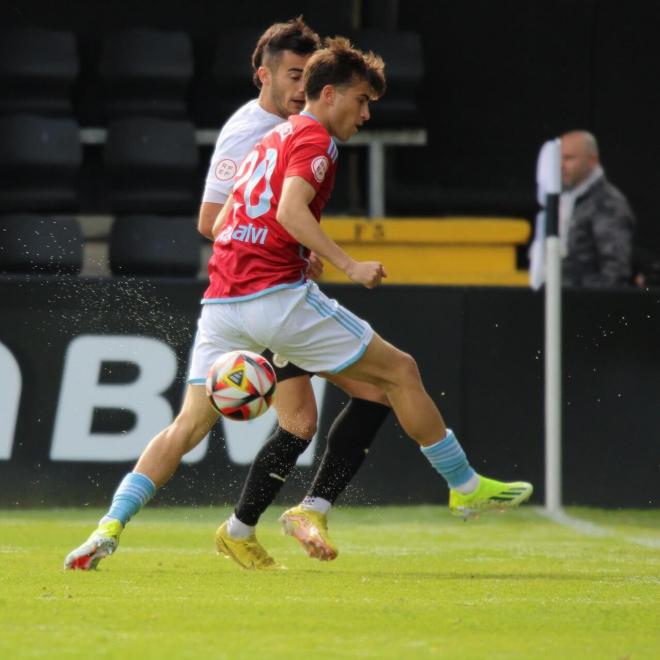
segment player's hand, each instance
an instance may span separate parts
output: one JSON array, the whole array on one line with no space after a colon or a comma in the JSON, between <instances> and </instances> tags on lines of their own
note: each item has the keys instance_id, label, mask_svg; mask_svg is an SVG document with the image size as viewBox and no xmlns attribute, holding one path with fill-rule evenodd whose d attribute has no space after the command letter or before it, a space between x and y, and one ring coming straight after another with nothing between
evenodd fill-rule
<instances>
[{"instance_id":1,"label":"player's hand","mask_svg":"<svg viewBox=\"0 0 660 660\"><path fill-rule=\"evenodd\" d=\"M320 257L319 257L312 251L309 256L307 274L310 279L316 280L320 277L324 269L324 264Z\"/></svg>"},{"instance_id":2,"label":"player's hand","mask_svg":"<svg viewBox=\"0 0 660 660\"><path fill-rule=\"evenodd\" d=\"M374 288L380 284L382 279L387 276L384 266L380 262L372 261L365 261L363 262L354 262L346 273L351 280L364 286L369 289Z\"/></svg>"}]
</instances>

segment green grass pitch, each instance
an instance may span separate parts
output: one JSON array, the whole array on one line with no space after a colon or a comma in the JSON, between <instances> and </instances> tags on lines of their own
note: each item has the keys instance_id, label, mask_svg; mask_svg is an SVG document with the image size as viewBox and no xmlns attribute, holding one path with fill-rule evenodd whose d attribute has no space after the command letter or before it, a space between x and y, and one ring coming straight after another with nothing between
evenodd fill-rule
<instances>
[{"instance_id":1,"label":"green grass pitch","mask_svg":"<svg viewBox=\"0 0 660 660\"><path fill-rule=\"evenodd\" d=\"M289 570L278 572L250 572L215 554L212 541L215 528L228 514L228 509L192 508L168 509L153 507L142 512L124 532L118 554L102 562L97 572L62 572L64 554L85 539L101 514L100 510L0 511L0 657L131 658L529 658L660 658L660 511L570 510L572 516L595 523L606 534L591 535L549 521L531 507L503 515L493 514L466 523L453 519L443 507L371 508L338 508L330 515L331 528L341 554L335 562L323 563L307 558L292 539L281 536L276 522L277 506L261 520L259 539Z\"/></svg>"}]
</instances>

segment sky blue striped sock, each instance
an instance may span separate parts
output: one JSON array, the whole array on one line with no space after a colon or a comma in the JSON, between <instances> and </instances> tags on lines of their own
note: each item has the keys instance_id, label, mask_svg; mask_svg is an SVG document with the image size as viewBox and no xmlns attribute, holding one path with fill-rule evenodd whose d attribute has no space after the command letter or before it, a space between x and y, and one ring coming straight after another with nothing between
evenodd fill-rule
<instances>
[{"instance_id":1,"label":"sky blue striped sock","mask_svg":"<svg viewBox=\"0 0 660 660\"><path fill-rule=\"evenodd\" d=\"M464 484L475 475L475 471L469 464L466 455L451 429L447 429L447 434L445 438L438 442L430 446L420 448L433 467L444 477L450 488L455 488Z\"/></svg>"},{"instance_id":2,"label":"sky blue striped sock","mask_svg":"<svg viewBox=\"0 0 660 660\"><path fill-rule=\"evenodd\" d=\"M156 486L147 476L140 473L132 472L126 475L118 487L114 494L110 509L106 515L102 520L104 521L108 518L112 518L120 520L124 526L153 496L156 490Z\"/></svg>"}]
</instances>

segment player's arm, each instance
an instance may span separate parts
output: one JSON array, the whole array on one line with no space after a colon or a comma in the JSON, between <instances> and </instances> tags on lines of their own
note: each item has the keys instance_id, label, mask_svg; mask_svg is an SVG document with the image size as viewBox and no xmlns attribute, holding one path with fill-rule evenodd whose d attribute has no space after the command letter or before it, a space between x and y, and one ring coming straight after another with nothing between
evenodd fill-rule
<instances>
[{"instance_id":1,"label":"player's arm","mask_svg":"<svg viewBox=\"0 0 660 660\"><path fill-rule=\"evenodd\" d=\"M386 274L382 264L374 261L359 262L354 260L325 233L311 212L309 206L316 193L312 185L303 178L298 176L285 177L277 213L277 220L293 238L322 258L328 261L348 276L351 280L370 288L377 286Z\"/></svg>"},{"instance_id":2,"label":"player's arm","mask_svg":"<svg viewBox=\"0 0 660 660\"><path fill-rule=\"evenodd\" d=\"M245 144L245 137L244 133L232 131L227 132L223 129L218 137L206 178L198 217L197 230L206 238L213 240L213 229L214 223L219 214L226 205L233 188L233 179L237 164L241 159L240 154L244 154L249 145Z\"/></svg>"},{"instance_id":3,"label":"player's arm","mask_svg":"<svg viewBox=\"0 0 660 660\"><path fill-rule=\"evenodd\" d=\"M220 232L228 217L230 211L233 206L233 195L230 195L224 205L215 205L220 207L220 210L212 220L210 235L211 240L215 240Z\"/></svg>"},{"instance_id":4,"label":"player's arm","mask_svg":"<svg viewBox=\"0 0 660 660\"><path fill-rule=\"evenodd\" d=\"M206 238L213 240L212 230L216 219L223 208L225 204L203 201L200 208L199 212L197 228L200 234Z\"/></svg>"}]
</instances>

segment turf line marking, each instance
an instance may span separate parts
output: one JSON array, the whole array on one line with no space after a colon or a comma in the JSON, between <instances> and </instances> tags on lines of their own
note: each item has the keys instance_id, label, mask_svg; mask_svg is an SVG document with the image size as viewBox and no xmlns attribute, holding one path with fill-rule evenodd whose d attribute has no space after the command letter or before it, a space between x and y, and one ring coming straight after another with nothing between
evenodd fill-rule
<instances>
[{"instance_id":1,"label":"turf line marking","mask_svg":"<svg viewBox=\"0 0 660 660\"><path fill-rule=\"evenodd\" d=\"M599 526L594 523L569 516L566 512L562 510L558 512L549 512L544 509L539 507L537 511L540 515L554 522L563 526L569 527L579 533L587 536L602 537L608 537L615 536L614 532Z\"/></svg>"},{"instance_id":2,"label":"turf line marking","mask_svg":"<svg viewBox=\"0 0 660 660\"><path fill-rule=\"evenodd\" d=\"M660 539L641 537L635 537L623 535L588 521L572 517L562 510L558 512L551 513L539 506L536 510L538 514L560 525L568 527L579 533L587 536L600 537L614 537L636 545L639 545L656 549L660 549Z\"/></svg>"},{"instance_id":3,"label":"turf line marking","mask_svg":"<svg viewBox=\"0 0 660 660\"><path fill-rule=\"evenodd\" d=\"M654 549L660 549L660 539L641 537L630 537L629 540L634 543L640 545Z\"/></svg>"}]
</instances>

